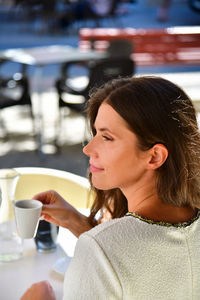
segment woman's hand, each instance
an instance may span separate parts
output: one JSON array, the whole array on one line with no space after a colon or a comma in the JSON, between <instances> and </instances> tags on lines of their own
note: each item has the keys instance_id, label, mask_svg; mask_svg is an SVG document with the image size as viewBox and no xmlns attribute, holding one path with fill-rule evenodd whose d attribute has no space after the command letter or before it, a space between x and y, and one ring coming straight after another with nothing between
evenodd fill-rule
<instances>
[{"instance_id":1,"label":"woman's hand","mask_svg":"<svg viewBox=\"0 0 200 300\"><path fill-rule=\"evenodd\" d=\"M47 300L45 299L52 300L56 300L55 294L52 287L49 283L48 281L43 281L36 283L31 286L24 294L20 299L21 300Z\"/></svg>"},{"instance_id":2,"label":"woman's hand","mask_svg":"<svg viewBox=\"0 0 200 300\"><path fill-rule=\"evenodd\" d=\"M74 207L72 206L66 201L56 192L52 190L44 192L43 192L36 195L32 198L39 200L43 203L42 212L41 216L42 215L46 221L53 223L58 226L66 227L67 219L69 219L71 213L76 211Z\"/></svg>"},{"instance_id":3,"label":"woman's hand","mask_svg":"<svg viewBox=\"0 0 200 300\"><path fill-rule=\"evenodd\" d=\"M66 228L70 230L74 235L78 237L80 234L92 228L88 221L88 218L80 213L71 205L66 201L56 192L52 190L44 192L43 192L36 195L32 198L39 200L43 203L42 214L43 218L47 221L52 223L58 226L61 226Z\"/></svg>"}]
</instances>

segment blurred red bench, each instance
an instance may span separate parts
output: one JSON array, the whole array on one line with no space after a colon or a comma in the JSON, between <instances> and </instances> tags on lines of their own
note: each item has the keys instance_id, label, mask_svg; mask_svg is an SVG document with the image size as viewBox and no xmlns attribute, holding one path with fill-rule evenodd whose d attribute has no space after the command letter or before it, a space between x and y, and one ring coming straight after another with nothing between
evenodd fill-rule
<instances>
[{"instance_id":1,"label":"blurred red bench","mask_svg":"<svg viewBox=\"0 0 200 300\"><path fill-rule=\"evenodd\" d=\"M132 41L134 46L132 57L136 64L145 66L148 65L177 64L186 64L190 65L195 64L200 64L200 26L191 26L186 27L173 27L162 29L140 29L128 28L124 29L104 28L93 29L85 28L79 30L79 47L84 50L90 49L94 49L98 51L104 51L108 46L110 41L114 39L127 39Z\"/></svg>"}]
</instances>

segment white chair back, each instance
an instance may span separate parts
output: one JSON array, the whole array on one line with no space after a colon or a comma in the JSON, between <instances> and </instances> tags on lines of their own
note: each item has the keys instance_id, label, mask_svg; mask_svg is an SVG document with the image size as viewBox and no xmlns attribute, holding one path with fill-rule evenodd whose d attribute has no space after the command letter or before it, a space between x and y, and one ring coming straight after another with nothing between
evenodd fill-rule
<instances>
[{"instance_id":1,"label":"white chair back","mask_svg":"<svg viewBox=\"0 0 200 300\"><path fill-rule=\"evenodd\" d=\"M54 190L59 193L62 197L76 208L78 209L83 208L90 208L93 201L94 195L90 191L90 185L88 179L78 175L69 172L53 169L48 168L30 167L23 167L21 168L15 168L21 175L19 179L16 187L15 196L15 201L22 199L30 199L36 194L45 191L50 190Z\"/></svg>"}]
</instances>

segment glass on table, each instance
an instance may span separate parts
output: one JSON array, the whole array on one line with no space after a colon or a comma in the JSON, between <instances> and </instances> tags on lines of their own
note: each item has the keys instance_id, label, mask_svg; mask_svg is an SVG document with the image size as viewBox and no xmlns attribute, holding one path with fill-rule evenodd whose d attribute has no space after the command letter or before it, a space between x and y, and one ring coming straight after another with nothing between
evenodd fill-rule
<instances>
[{"instance_id":1,"label":"glass on table","mask_svg":"<svg viewBox=\"0 0 200 300\"><path fill-rule=\"evenodd\" d=\"M22 257L23 249L23 244L21 239L17 232L14 214L14 198L16 185L20 175L15 169L0 169L0 262L6 262L16 260Z\"/></svg>"}]
</instances>

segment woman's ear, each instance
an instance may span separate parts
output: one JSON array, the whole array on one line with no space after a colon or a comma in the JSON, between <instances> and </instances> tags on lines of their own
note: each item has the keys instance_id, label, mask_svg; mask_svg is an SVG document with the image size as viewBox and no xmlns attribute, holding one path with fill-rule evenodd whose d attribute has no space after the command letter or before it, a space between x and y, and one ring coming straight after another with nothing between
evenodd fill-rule
<instances>
[{"instance_id":1,"label":"woman's ear","mask_svg":"<svg viewBox=\"0 0 200 300\"><path fill-rule=\"evenodd\" d=\"M168 151L166 147L162 144L155 144L150 150L150 157L149 162L148 169L156 169L163 165L166 160L168 156Z\"/></svg>"}]
</instances>

